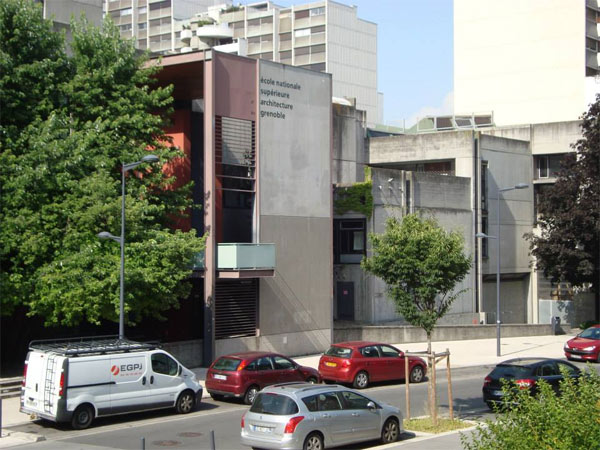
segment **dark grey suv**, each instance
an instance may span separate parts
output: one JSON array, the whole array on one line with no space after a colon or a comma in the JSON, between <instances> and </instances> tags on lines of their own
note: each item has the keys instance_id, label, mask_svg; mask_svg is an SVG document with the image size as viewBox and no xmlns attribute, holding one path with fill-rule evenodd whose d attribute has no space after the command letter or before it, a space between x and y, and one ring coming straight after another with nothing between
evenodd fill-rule
<instances>
[{"instance_id":1,"label":"dark grey suv","mask_svg":"<svg viewBox=\"0 0 600 450\"><path fill-rule=\"evenodd\" d=\"M361 393L348 388L336 385L317 385L305 383L285 383L268 387L259 392L252 405L241 419L241 443L256 448L302 450L317 450L344 445L351 443L380 439L383 443L395 442L403 432L402 415L398 408L374 400Z\"/></svg>"}]
</instances>

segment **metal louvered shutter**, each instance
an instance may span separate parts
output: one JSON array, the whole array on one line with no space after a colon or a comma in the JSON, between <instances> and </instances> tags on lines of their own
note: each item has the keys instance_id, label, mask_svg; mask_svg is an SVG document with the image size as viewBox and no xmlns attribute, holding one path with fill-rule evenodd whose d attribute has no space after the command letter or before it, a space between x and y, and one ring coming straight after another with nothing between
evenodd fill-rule
<instances>
[{"instance_id":1,"label":"metal louvered shutter","mask_svg":"<svg viewBox=\"0 0 600 450\"><path fill-rule=\"evenodd\" d=\"M258 280L253 279L249 280L218 280L216 284L215 294L215 338L218 339L254 336L256 335L258 311Z\"/></svg>"}]
</instances>

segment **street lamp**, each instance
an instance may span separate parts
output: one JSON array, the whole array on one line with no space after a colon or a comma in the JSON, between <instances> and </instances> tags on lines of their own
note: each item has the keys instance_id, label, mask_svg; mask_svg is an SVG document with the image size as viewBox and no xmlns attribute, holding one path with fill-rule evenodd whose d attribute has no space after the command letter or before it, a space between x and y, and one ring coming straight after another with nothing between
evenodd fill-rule
<instances>
[{"instance_id":1,"label":"street lamp","mask_svg":"<svg viewBox=\"0 0 600 450\"><path fill-rule=\"evenodd\" d=\"M524 189L529 187L528 184L523 183L519 183L514 186L506 188L498 188L497 209L497 236L491 236L484 233L477 233L475 238L487 238L496 239L497 249L497 260L496 283L496 314L497 336L497 357L501 356L501 331L500 308L500 197L503 192L505 192L517 189Z\"/></svg>"},{"instance_id":2,"label":"street lamp","mask_svg":"<svg viewBox=\"0 0 600 450\"><path fill-rule=\"evenodd\" d=\"M159 161L158 155L150 154L145 156L139 161L127 164L123 163L122 166L122 197L121 220L121 236L115 236L110 233L105 231L101 232L96 235L101 239L111 239L120 243L120 304L119 327L119 339L124 339L124 257L125 231L125 173L128 171L133 169L143 163L153 163Z\"/></svg>"}]
</instances>

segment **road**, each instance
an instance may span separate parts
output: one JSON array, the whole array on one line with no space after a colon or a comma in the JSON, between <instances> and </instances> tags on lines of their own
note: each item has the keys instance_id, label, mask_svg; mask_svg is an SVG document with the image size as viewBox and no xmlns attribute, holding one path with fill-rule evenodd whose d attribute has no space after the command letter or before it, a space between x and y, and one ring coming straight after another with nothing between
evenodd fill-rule
<instances>
[{"instance_id":1,"label":"road","mask_svg":"<svg viewBox=\"0 0 600 450\"><path fill-rule=\"evenodd\" d=\"M145 438L145 449L175 448L180 449L211 449L211 431L214 432L216 450L228 450L249 449L239 444L240 420L247 406L235 401L214 401L206 397L196 411L187 415L178 415L168 410L97 419L91 429L79 431L72 430L67 425L61 426L43 421L38 421L25 425L10 428L10 430L41 434L46 437L46 441L20 446L20 448L60 448L64 450L98 447L96 448L141 449L141 439ZM452 384L455 416L466 419L480 420L495 417L483 403L481 397L482 380L492 367L488 366L478 366L452 370ZM376 399L399 407L405 415L405 385L401 383L387 383L372 386L362 392ZM419 384L411 385L411 413L413 417L426 414L427 396L427 382ZM447 414L448 410L446 371L438 371L437 385L439 410L441 414ZM377 448L377 442L355 445L353 449Z\"/></svg>"}]
</instances>

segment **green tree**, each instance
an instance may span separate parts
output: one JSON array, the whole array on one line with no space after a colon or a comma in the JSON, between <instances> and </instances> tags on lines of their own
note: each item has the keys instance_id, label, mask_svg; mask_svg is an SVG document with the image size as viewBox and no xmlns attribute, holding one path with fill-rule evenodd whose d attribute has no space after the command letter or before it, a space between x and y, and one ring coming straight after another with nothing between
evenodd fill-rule
<instances>
[{"instance_id":1,"label":"green tree","mask_svg":"<svg viewBox=\"0 0 600 450\"><path fill-rule=\"evenodd\" d=\"M2 315L11 314L16 306L24 305L30 313L43 316L47 325L75 325L83 321L98 323L103 319L117 321L119 306L119 245L110 241L99 241L97 233L104 230L120 236L121 186L121 163L138 161L151 150L160 158L160 164L128 173L126 204L125 293L126 316L134 323L144 316L161 317L163 312L179 305L179 298L187 296L191 287L186 280L190 273L192 256L204 248L204 240L196 236L195 230L184 232L175 230L173 224L187 214L191 205L190 185L180 186L162 167L183 156L181 151L171 145L163 131L171 110L171 88L154 87L152 77L157 69L146 66L147 56L137 54L132 42L120 40L118 29L108 20L99 29L82 20L72 23L72 56L67 56L61 37L56 35L29 0L5 0L1 6L0 27L9 39L1 41L2 61L16 73L25 73L28 66L35 66L35 55L39 53L39 66L50 67L52 61L60 68L38 104L30 103L26 84L21 88L3 77L0 92L8 85L29 111L28 116L3 114L6 99L2 96L1 174L0 247ZM43 29L57 39L37 40L31 36L21 42L48 46L47 51L35 50L28 58L17 59L18 45L9 45L15 36L30 36ZM14 100L13 109L19 110L19 102Z\"/></svg>"},{"instance_id":2,"label":"green tree","mask_svg":"<svg viewBox=\"0 0 600 450\"><path fill-rule=\"evenodd\" d=\"M600 376L593 368L589 367L578 381L566 376L560 384L560 396L557 396L551 386L543 380L539 382L539 394L534 397L526 390L520 390L507 383L503 388L507 399L502 408L496 411L496 422L488 420L478 426L474 432L461 434L461 440L464 450L502 450L506 449L525 450L551 449L556 450L585 450L599 447L600 439Z\"/></svg>"},{"instance_id":3,"label":"green tree","mask_svg":"<svg viewBox=\"0 0 600 450\"><path fill-rule=\"evenodd\" d=\"M386 231L382 234L371 233L369 237L372 247L372 256L364 259L361 264L366 271L381 278L386 284L389 296L395 303L397 310L411 325L423 328L427 335L427 350L431 354L431 335L437 320L445 315L452 303L463 291L453 292L455 285L464 279L471 267L471 258L464 253L464 240L458 232L447 232L438 226L434 219L421 219L417 214L410 214L402 218L401 222L394 218L389 218L386 223Z\"/></svg>"},{"instance_id":4,"label":"green tree","mask_svg":"<svg viewBox=\"0 0 600 450\"><path fill-rule=\"evenodd\" d=\"M582 118L581 128L583 137L571 146L576 151L565 156L556 181L548 190L542 192L540 196L538 226L541 232L539 235L530 233L525 236L530 242L531 253L536 257L537 268L543 270L544 274L555 282L567 281L576 287L586 287L590 286L596 297L596 319L600 321L600 134L600 95Z\"/></svg>"}]
</instances>

